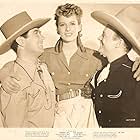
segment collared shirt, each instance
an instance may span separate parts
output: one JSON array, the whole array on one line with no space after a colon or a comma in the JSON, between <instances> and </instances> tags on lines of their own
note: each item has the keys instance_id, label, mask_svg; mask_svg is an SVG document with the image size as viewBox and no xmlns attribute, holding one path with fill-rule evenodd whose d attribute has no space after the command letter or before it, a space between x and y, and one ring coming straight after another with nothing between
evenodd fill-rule
<instances>
[{"instance_id":1,"label":"collared shirt","mask_svg":"<svg viewBox=\"0 0 140 140\"><path fill-rule=\"evenodd\" d=\"M54 120L55 102L56 104L55 97L55 88L51 77L47 69L47 68L46 64L41 64L43 63L37 62L36 64L24 61L18 58L15 62L11 62L8 64L10 69L10 73L16 73L16 74L20 79L19 84L21 88L19 92L15 94L5 92L3 88L1 89L1 93L2 111L4 115L5 120L4 121L6 127L53 127Z\"/></svg>"},{"instance_id":2,"label":"collared shirt","mask_svg":"<svg viewBox=\"0 0 140 140\"><path fill-rule=\"evenodd\" d=\"M47 64L48 68L54 82L56 90L56 94L61 94L74 90L83 88L85 83L94 75L96 71L98 71L101 67L101 62L98 58L93 55L94 52L95 51L88 48L87 47L85 52L82 52L80 48L79 47L75 54L71 57L70 62L68 67L68 65L65 57L63 51L60 52L60 53L56 51L54 47L52 48L46 48L43 54L40 58L41 61Z\"/></svg>"}]
</instances>

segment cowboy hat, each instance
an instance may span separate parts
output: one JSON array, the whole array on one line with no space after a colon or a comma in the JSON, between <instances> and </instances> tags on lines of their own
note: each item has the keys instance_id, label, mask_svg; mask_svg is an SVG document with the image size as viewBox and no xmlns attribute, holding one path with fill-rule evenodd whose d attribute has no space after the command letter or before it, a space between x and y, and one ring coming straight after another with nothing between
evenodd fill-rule
<instances>
[{"instance_id":1,"label":"cowboy hat","mask_svg":"<svg viewBox=\"0 0 140 140\"><path fill-rule=\"evenodd\" d=\"M130 42L133 47L134 50L139 54L140 54L140 44L139 40L140 32L140 9L139 9L135 7L130 6L128 7L127 7L118 12L115 16L109 14L102 11L95 11L91 13L91 16L96 20L102 24L106 26L110 25L112 27L117 30Z\"/></svg>"},{"instance_id":2,"label":"cowboy hat","mask_svg":"<svg viewBox=\"0 0 140 140\"><path fill-rule=\"evenodd\" d=\"M1 31L5 37L6 39L6 41L1 44L0 47L0 54L2 54L6 52L10 49L13 42L17 37L23 34L31 29L35 28L39 28L40 27L46 23L51 19L49 18L41 18L33 20L31 18L27 13L28 12L24 11L16 15L8 20L0 27Z\"/></svg>"}]
</instances>

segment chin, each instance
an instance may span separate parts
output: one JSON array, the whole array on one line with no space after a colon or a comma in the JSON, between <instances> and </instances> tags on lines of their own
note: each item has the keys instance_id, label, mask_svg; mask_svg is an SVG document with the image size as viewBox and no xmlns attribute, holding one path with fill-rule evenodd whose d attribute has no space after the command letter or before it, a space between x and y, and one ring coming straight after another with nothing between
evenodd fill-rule
<instances>
[{"instance_id":1,"label":"chin","mask_svg":"<svg viewBox=\"0 0 140 140\"><path fill-rule=\"evenodd\" d=\"M75 41L77 38L77 36L71 36L69 37L62 37L62 40L67 43Z\"/></svg>"},{"instance_id":2,"label":"chin","mask_svg":"<svg viewBox=\"0 0 140 140\"><path fill-rule=\"evenodd\" d=\"M73 42L77 39L73 39L69 38L70 39L63 39L64 42L67 43Z\"/></svg>"}]
</instances>

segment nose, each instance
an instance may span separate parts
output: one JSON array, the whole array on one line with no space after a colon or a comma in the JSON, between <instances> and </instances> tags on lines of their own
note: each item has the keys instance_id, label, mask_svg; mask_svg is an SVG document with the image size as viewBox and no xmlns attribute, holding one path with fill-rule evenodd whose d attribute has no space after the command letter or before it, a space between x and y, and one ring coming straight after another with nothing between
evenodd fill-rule
<instances>
[{"instance_id":1,"label":"nose","mask_svg":"<svg viewBox=\"0 0 140 140\"><path fill-rule=\"evenodd\" d=\"M66 27L66 31L69 31L70 30L70 26L68 24Z\"/></svg>"},{"instance_id":2,"label":"nose","mask_svg":"<svg viewBox=\"0 0 140 140\"><path fill-rule=\"evenodd\" d=\"M102 42L102 36L101 34L98 38L99 42L100 40L100 45L98 50L101 54L102 52L102 48L103 50L102 45L103 45Z\"/></svg>"}]
</instances>

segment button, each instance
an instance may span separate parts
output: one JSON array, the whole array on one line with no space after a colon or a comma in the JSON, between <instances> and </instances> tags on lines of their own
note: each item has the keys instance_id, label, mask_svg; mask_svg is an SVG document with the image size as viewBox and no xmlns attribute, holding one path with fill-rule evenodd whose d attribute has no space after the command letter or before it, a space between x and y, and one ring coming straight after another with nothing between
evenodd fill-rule
<instances>
[{"instance_id":1,"label":"button","mask_svg":"<svg viewBox=\"0 0 140 140\"><path fill-rule=\"evenodd\" d=\"M71 83L68 83L68 85L71 85Z\"/></svg>"},{"instance_id":2,"label":"button","mask_svg":"<svg viewBox=\"0 0 140 140\"><path fill-rule=\"evenodd\" d=\"M111 120L108 120L108 122L111 122Z\"/></svg>"},{"instance_id":3,"label":"button","mask_svg":"<svg viewBox=\"0 0 140 140\"><path fill-rule=\"evenodd\" d=\"M100 115L102 112L101 110L98 111Z\"/></svg>"},{"instance_id":4,"label":"button","mask_svg":"<svg viewBox=\"0 0 140 140\"><path fill-rule=\"evenodd\" d=\"M51 75L54 75L56 73L52 72Z\"/></svg>"},{"instance_id":5,"label":"button","mask_svg":"<svg viewBox=\"0 0 140 140\"><path fill-rule=\"evenodd\" d=\"M69 91L73 91L71 88Z\"/></svg>"},{"instance_id":6,"label":"button","mask_svg":"<svg viewBox=\"0 0 140 140\"><path fill-rule=\"evenodd\" d=\"M100 94L101 99L103 96L103 94Z\"/></svg>"},{"instance_id":7,"label":"button","mask_svg":"<svg viewBox=\"0 0 140 140\"><path fill-rule=\"evenodd\" d=\"M86 74L86 78L87 77L90 75Z\"/></svg>"},{"instance_id":8,"label":"button","mask_svg":"<svg viewBox=\"0 0 140 140\"><path fill-rule=\"evenodd\" d=\"M70 75L70 72L68 72L68 75Z\"/></svg>"}]
</instances>

